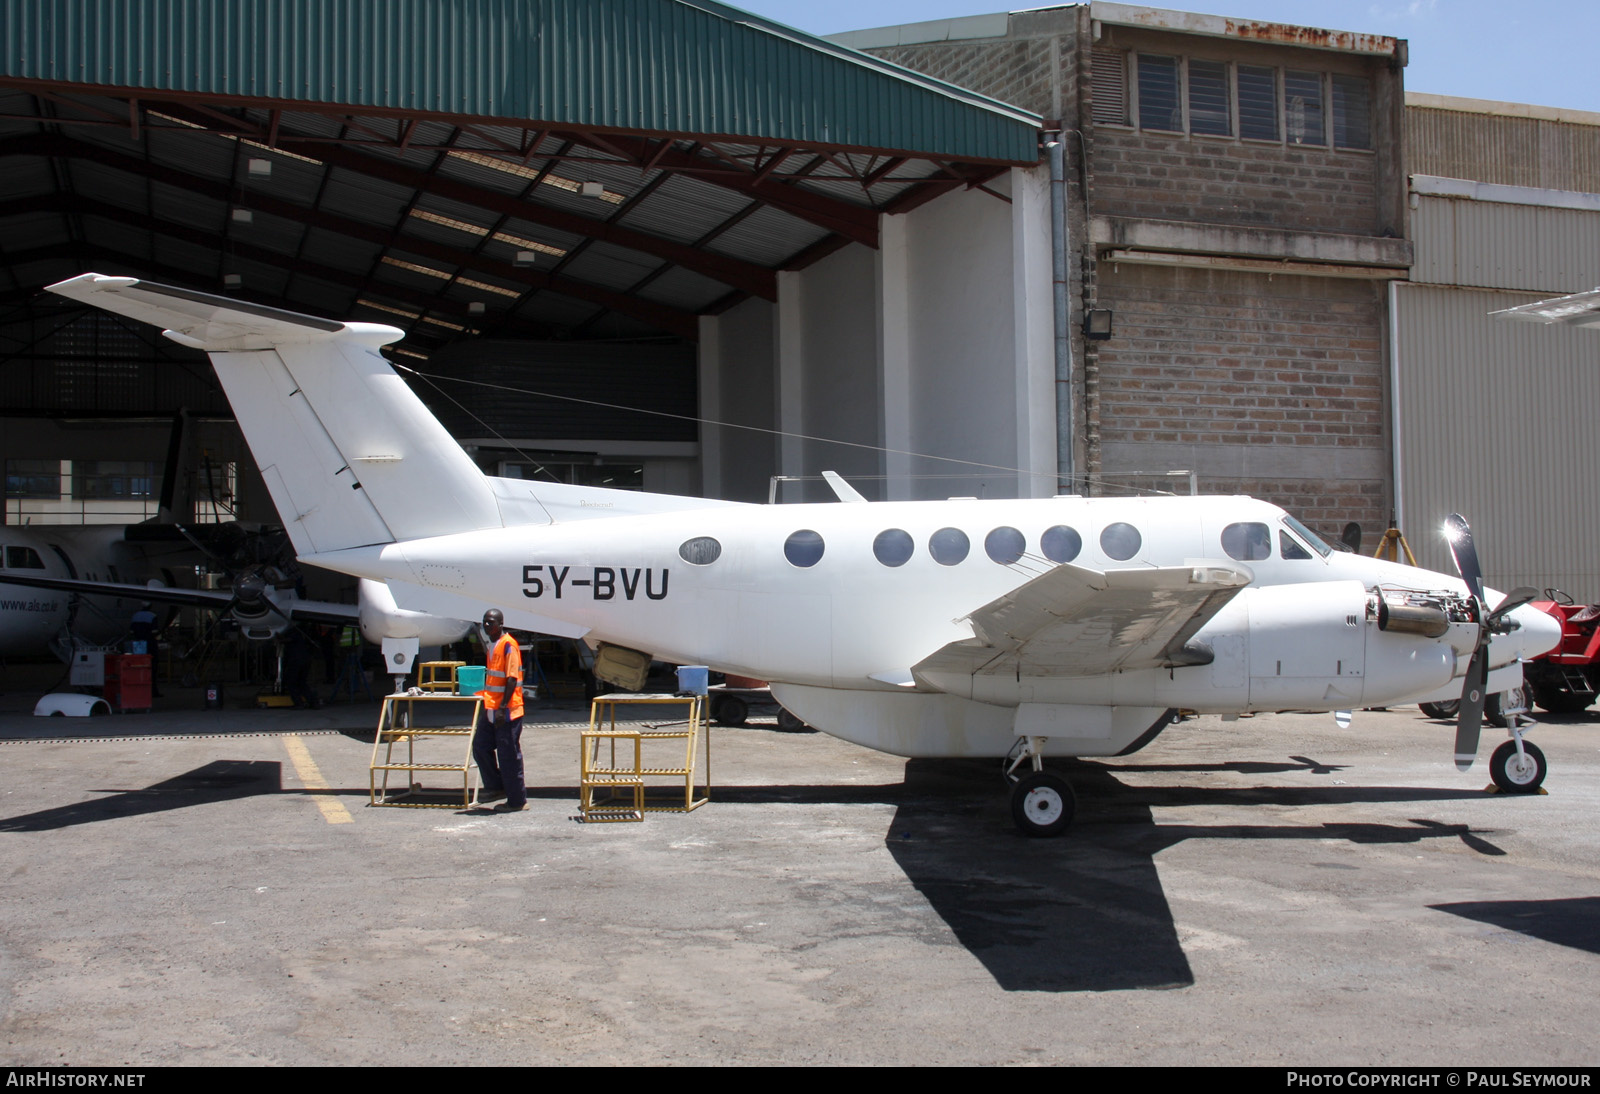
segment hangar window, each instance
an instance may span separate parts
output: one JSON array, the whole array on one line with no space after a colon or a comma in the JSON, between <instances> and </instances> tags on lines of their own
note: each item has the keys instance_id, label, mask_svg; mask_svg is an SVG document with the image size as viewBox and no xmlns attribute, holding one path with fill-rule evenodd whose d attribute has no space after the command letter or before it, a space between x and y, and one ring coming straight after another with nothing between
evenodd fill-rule
<instances>
[{"instance_id":1,"label":"hangar window","mask_svg":"<svg viewBox=\"0 0 1600 1094\"><path fill-rule=\"evenodd\" d=\"M785 542L784 553L788 561L796 567L806 568L816 565L823 556L826 547L820 534L813 530L799 530L792 533Z\"/></svg>"},{"instance_id":2,"label":"hangar window","mask_svg":"<svg viewBox=\"0 0 1600 1094\"><path fill-rule=\"evenodd\" d=\"M1020 559L1026 548L1025 538L1021 532L1014 528L1002 526L994 529L986 536L984 544L986 553L994 561L1001 564L1011 564Z\"/></svg>"},{"instance_id":3,"label":"hangar window","mask_svg":"<svg viewBox=\"0 0 1600 1094\"><path fill-rule=\"evenodd\" d=\"M914 542L909 533L900 529L888 529L878 534L873 541L873 552L878 561L886 566L897 567L906 563L914 554Z\"/></svg>"},{"instance_id":4,"label":"hangar window","mask_svg":"<svg viewBox=\"0 0 1600 1094\"><path fill-rule=\"evenodd\" d=\"M1221 541L1223 549L1231 558L1241 561L1254 561L1270 558L1272 551L1270 530L1266 524L1251 522L1241 522L1228 525L1222 532Z\"/></svg>"},{"instance_id":5,"label":"hangar window","mask_svg":"<svg viewBox=\"0 0 1600 1094\"><path fill-rule=\"evenodd\" d=\"M1107 526L1101 533L1100 542L1103 552L1111 559L1122 561L1130 559L1138 552L1142 544L1142 534L1129 523L1119 522Z\"/></svg>"},{"instance_id":6,"label":"hangar window","mask_svg":"<svg viewBox=\"0 0 1600 1094\"><path fill-rule=\"evenodd\" d=\"M1286 128L1289 144L1324 146L1328 143L1324 129L1324 107L1323 80L1321 74L1312 72L1286 71L1284 80Z\"/></svg>"},{"instance_id":7,"label":"hangar window","mask_svg":"<svg viewBox=\"0 0 1600 1094\"><path fill-rule=\"evenodd\" d=\"M1082 538L1076 530L1067 526L1053 526L1045 531L1041 537L1041 549L1044 555L1053 562L1062 563L1070 562L1078 556L1082 548Z\"/></svg>"},{"instance_id":8,"label":"hangar window","mask_svg":"<svg viewBox=\"0 0 1600 1094\"><path fill-rule=\"evenodd\" d=\"M4 550L4 564L7 569L46 569L35 548L23 546L7 546Z\"/></svg>"},{"instance_id":9,"label":"hangar window","mask_svg":"<svg viewBox=\"0 0 1600 1094\"><path fill-rule=\"evenodd\" d=\"M945 528L933 533L929 540L929 552L940 565L952 566L958 564L966 558L970 549L970 541L965 533L956 528Z\"/></svg>"},{"instance_id":10,"label":"hangar window","mask_svg":"<svg viewBox=\"0 0 1600 1094\"><path fill-rule=\"evenodd\" d=\"M678 553L683 560L693 565L708 565L720 558L721 548L720 542L714 538L702 536L693 538L681 544Z\"/></svg>"},{"instance_id":11,"label":"hangar window","mask_svg":"<svg viewBox=\"0 0 1600 1094\"><path fill-rule=\"evenodd\" d=\"M1179 76L1179 58L1174 57L1140 54L1138 58L1138 112L1140 129L1183 132Z\"/></svg>"},{"instance_id":12,"label":"hangar window","mask_svg":"<svg viewBox=\"0 0 1600 1094\"><path fill-rule=\"evenodd\" d=\"M1146 131L1226 138L1236 135L1249 140L1364 151L1372 149L1371 80L1365 76L1242 64L1213 59L1128 52L1101 47L1092 52L1094 123L1127 126Z\"/></svg>"}]
</instances>

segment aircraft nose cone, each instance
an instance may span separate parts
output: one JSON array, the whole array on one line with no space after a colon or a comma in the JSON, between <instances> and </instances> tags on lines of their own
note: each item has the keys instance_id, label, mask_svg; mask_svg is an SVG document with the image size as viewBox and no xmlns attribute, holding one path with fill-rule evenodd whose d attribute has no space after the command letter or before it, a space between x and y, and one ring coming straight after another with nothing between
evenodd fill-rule
<instances>
[{"instance_id":1,"label":"aircraft nose cone","mask_svg":"<svg viewBox=\"0 0 1600 1094\"><path fill-rule=\"evenodd\" d=\"M1510 617L1519 624L1519 628L1508 636L1518 648L1518 656L1525 658L1535 657L1557 646L1562 638L1561 625L1555 618L1529 604L1515 609Z\"/></svg>"}]
</instances>

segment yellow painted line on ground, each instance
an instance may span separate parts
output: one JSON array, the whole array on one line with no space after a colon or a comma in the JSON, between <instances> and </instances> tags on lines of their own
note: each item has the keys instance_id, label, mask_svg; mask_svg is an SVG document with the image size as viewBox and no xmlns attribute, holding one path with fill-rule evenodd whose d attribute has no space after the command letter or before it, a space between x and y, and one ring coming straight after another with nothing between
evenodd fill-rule
<instances>
[{"instance_id":1,"label":"yellow painted line on ground","mask_svg":"<svg viewBox=\"0 0 1600 1094\"><path fill-rule=\"evenodd\" d=\"M283 740L296 773L303 785L314 795L314 799L326 822L330 824L352 823L353 819L342 803L330 795L331 789L302 740L296 735L290 734L284 736Z\"/></svg>"}]
</instances>

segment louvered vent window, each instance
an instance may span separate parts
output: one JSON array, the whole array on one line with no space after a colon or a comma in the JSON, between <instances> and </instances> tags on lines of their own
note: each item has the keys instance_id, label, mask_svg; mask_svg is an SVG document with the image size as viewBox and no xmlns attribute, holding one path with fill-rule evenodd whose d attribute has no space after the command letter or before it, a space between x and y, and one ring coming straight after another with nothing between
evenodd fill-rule
<instances>
[{"instance_id":1,"label":"louvered vent window","mask_svg":"<svg viewBox=\"0 0 1600 1094\"><path fill-rule=\"evenodd\" d=\"M1280 140L1276 70L1272 68L1240 65L1237 70L1240 137L1256 140L1275 141Z\"/></svg>"},{"instance_id":2,"label":"louvered vent window","mask_svg":"<svg viewBox=\"0 0 1600 1094\"><path fill-rule=\"evenodd\" d=\"M1321 74L1313 72L1299 72L1290 70L1285 73L1285 116L1289 144L1326 146L1324 124L1323 83Z\"/></svg>"},{"instance_id":3,"label":"louvered vent window","mask_svg":"<svg viewBox=\"0 0 1600 1094\"><path fill-rule=\"evenodd\" d=\"M1335 147L1340 148L1368 150L1372 148L1371 136L1368 80L1335 74L1332 78L1332 94L1333 138Z\"/></svg>"},{"instance_id":4,"label":"louvered vent window","mask_svg":"<svg viewBox=\"0 0 1600 1094\"><path fill-rule=\"evenodd\" d=\"M1184 128L1181 110L1178 58L1140 54L1138 60L1139 123L1142 129L1182 132Z\"/></svg>"},{"instance_id":5,"label":"louvered vent window","mask_svg":"<svg viewBox=\"0 0 1600 1094\"><path fill-rule=\"evenodd\" d=\"M1129 125L1128 90L1125 53L1117 50L1095 49L1092 54L1092 69L1093 121L1098 124Z\"/></svg>"},{"instance_id":6,"label":"louvered vent window","mask_svg":"<svg viewBox=\"0 0 1600 1094\"><path fill-rule=\"evenodd\" d=\"M1373 149L1371 82L1367 77L1237 64L1217 60L1095 49L1092 56L1093 119L1096 124L1135 125L1139 130L1213 137L1230 137L1316 147L1368 151Z\"/></svg>"},{"instance_id":7,"label":"louvered vent window","mask_svg":"<svg viewBox=\"0 0 1600 1094\"><path fill-rule=\"evenodd\" d=\"M1188 63L1189 119L1190 132L1194 134L1232 136L1232 128L1228 82L1228 68L1224 62L1190 59Z\"/></svg>"}]
</instances>

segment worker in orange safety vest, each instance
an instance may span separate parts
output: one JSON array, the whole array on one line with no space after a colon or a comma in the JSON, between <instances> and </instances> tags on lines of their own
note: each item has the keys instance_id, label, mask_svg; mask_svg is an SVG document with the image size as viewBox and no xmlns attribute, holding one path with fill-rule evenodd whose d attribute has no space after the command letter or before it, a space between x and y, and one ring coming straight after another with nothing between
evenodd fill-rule
<instances>
[{"instance_id":1,"label":"worker in orange safety vest","mask_svg":"<svg viewBox=\"0 0 1600 1094\"><path fill-rule=\"evenodd\" d=\"M520 743L524 706L521 684L523 673L519 646L515 638L503 629L503 612L490 608L483 617L483 625L490 641L484 689L477 692L483 706L474 733L472 751L479 768L482 786L478 798L480 806L498 798L506 799L493 807L496 813L520 812L527 808L524 766Z\"/></svg>"}]
</instances>

